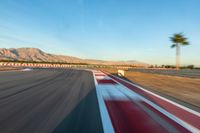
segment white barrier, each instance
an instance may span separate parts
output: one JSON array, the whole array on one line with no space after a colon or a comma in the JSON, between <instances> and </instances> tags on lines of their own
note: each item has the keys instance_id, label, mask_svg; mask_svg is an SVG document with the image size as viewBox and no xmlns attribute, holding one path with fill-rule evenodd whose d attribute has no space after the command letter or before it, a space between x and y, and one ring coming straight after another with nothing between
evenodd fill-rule
<instances>
[{"instance_id":1,"label":"white barrier","mask_svg":"<svg viewBox=\"0 0 200 133\"><path fill-rule=\"evenodd\" d=\"M123 70L118 70L118 75L121 76L125 76L125 71Z\"/></svg>"}]
</instances>

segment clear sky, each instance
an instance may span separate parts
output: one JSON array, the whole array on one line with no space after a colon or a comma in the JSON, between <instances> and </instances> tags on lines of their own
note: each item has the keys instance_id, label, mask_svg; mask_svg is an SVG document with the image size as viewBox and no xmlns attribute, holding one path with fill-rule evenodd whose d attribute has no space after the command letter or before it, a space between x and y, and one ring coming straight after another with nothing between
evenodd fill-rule
<instances>
[{"instance_id":1,"label":"clear sky","mask_svg":"<svg viewBox=\"0 0 200 133\"><path fill-rule=\"evenodd\" d=\"M51 53L69 55L84 58L111 60L136 60L152 64L175 64L175 49L170 48L171 43L168 39L172 34L182 32L189 38L191 45L182 47L181 52L181 60L182 64L191 64L200 65L200 0L0 0L0 47L2 48L35 47Z\"/></svg>"}]
</instances>

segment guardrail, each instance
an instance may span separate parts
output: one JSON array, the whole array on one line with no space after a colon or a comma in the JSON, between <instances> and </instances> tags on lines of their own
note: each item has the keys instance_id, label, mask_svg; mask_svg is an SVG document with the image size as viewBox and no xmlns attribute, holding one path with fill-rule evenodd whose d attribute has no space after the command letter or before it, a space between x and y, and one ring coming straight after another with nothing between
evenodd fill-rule
<instances>
[{"instance_id":1,"label":"guardrail","mask_svg":"<svg viewBox=\"0 0 200 133\"><path fill-rule=\"evenodd\" d=\"M66 68L73 67L73 65L61 64L52 64L38 63L20 63L6 62L0 62L0 66L11 67L29 67L44 68Z\"/></svg>"}]
</instances>

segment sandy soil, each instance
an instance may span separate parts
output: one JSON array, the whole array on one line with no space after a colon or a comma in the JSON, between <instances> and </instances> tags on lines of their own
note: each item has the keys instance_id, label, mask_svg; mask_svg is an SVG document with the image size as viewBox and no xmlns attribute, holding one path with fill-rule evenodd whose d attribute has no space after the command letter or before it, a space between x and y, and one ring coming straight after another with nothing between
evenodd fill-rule
<instances>
[{"instance_id":1,"label":"sandy soil","mask_svg":"<svg viewBox=\"0 0 200 133\"><path fill-rule=\"evenodd\" d=\"M139 69L136 68L128 70L130 71L137 72L150 73L155 74L153 73L158 74L165 75L176 76L183 77L196 78L200 78L200 69L181 69L178 71L174 69Z\"/></svg>"}]
</instances>

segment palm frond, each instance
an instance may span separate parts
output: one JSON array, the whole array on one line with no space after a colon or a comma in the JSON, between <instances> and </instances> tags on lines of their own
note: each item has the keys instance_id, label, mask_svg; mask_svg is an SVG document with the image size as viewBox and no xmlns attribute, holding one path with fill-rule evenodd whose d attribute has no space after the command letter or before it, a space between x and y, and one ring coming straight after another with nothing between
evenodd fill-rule
<instances>
[{"instance_id":1,"label":"palm frond","mask_svg":"<svg viewBox=\"0 0 200 133\"><path fill-rule=\"evenodd\" d=\"M189 45L189 42L187 41L185 41L181 44L184 45Z\"/></svg>"},{"instance_id":2,"label":"palm frond","mask_svg":"<svg viewBox=\"0 0 200 133\"><path fill-rule=\"evenodd\" d=\"M175 43L173 44L187 45L190 43L186 40L189 40L185 37L184 37L183 33L177 33L175 34L171 37L170 38L171 42ZM173 46L173 45L172 44L172 46Z\"/></svg>"},{"instance_id":3,"label":"palm frond","mask_svg":"<svg viewBox=\"0 0 200 133\"><path fill-rule=\"evenodd\" d=\"M174 45L171 45L171 49L172 48L176 47L176 44L172 44Z\"/></svg>"}]
</instances>

